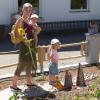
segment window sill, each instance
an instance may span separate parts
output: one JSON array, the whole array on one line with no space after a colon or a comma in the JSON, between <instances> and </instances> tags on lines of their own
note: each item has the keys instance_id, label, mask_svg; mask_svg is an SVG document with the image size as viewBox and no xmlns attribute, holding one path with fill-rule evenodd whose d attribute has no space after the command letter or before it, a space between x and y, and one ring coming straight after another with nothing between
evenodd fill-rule
<instances>
[{"instance_id":1,"label":"window sill","mask_svg":"<svg viewBox=\"0 0 100 100\"><path fill-rule=\"evenodd\" d=\"M90 10L86 9L72 9L68 12L90 12Z\"/></svg>"}]
</instances>

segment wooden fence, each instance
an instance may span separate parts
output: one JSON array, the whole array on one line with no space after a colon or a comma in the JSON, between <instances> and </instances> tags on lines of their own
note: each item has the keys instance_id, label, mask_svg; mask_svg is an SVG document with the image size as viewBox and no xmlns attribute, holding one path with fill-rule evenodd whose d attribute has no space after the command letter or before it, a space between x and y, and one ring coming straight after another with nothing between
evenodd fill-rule
<instances>
[{"instance_id":1,"label":"wooden fence","mask_svg":"<svg viewBox=\"0 0 100 100\"><path fill-rule=\"evenodd\" d=\"M70 57L61 58L58 60L62 60L74 58L81 57L86 55L86 51L87 43L89 42L85 41L82 41L82 42L67 44L63 44L62 43L61 48L66 47L79 46L80 46L80 56L76 56ZM49 46L50 45L46 46L38 46L37 50L38 48L38 61L41 67L42 66L43 68L43 62L47 60L46 57L46 51L48 50ZM14 54L20 52L18 50L16 51L4 52L0 52L0 56L1 55ZM17 65L17 63L13 63L15 64L12 64L0 66L0 69L5 68L11 67Z\"/></svg>"}]
</instances>

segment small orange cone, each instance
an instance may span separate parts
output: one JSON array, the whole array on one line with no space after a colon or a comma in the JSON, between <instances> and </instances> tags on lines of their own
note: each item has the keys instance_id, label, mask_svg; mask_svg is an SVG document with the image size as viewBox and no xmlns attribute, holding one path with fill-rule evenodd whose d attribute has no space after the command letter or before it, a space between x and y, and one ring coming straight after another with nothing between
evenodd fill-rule
<instances>
[{"instance_id":1,"label":"small orange cone","mask_svg":"<svg viewBox=\"0 0 100 100\"><path fill-rule=\"evenodd\" d=\"M60 81L58 76L56 76L55 84L54 85L58 90L62 90L63 88L63 86L61 82Z\"/></svg>"}]
</instances>

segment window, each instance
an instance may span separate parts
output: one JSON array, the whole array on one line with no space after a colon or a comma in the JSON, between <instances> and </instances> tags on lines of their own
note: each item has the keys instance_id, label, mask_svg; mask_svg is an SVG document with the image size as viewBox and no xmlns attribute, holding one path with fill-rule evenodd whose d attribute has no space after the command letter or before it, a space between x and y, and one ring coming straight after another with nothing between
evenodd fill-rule
<instances>
[{"instance_id":1,"label":"window","mask_svg":"<svg viewBox=\"0 0 100 100\"><path fill-rule=\"evenodd\" d=\"M71 10L88 10L88 0L71 0Z\"/></svg>"},{"instance_id":2,"label":"window","mask_svg":"<svg viewBox=\"0 0 100 100\"><path fill-rule=\"evenodd\" d=\"M38 7L39 5L39 0L18 0L18 5L19 7L23 5L24 3L28 2L32 4L34 8L35 7Z\"/></svg>"},{"instance_id":3,"label":"window","mask_svg":"<svg viewBox=\"0 0 100 100\"><path fill-rule=\"evenodd\" d=\"M24 3L28 2L32 4L34 8L35 12L34 10L35 13L40 13L38 12L39 6L39 0L18 0L18 4L19 12L21 8Z\"/></svg>"}]
</instances>

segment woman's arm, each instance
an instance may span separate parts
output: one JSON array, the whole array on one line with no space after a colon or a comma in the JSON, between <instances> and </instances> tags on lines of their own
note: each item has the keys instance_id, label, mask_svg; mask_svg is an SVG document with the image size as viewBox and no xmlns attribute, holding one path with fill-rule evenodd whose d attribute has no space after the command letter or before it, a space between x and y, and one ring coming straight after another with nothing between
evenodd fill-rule
<instances>
[{"instance_id":1,"label":"woman's arm","mask_svg":"<svg viewBox=\"0 0 100 100\"><path fill-rule=\"evenodd\" d=\"M41 29L42 31L41 27L40 27L36 24L37 25L33 25L33 29L34 29L36 34L40 33Z\"/></svg>"}]
</instances>

